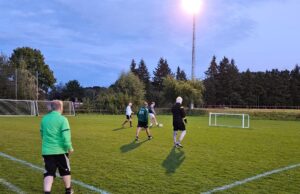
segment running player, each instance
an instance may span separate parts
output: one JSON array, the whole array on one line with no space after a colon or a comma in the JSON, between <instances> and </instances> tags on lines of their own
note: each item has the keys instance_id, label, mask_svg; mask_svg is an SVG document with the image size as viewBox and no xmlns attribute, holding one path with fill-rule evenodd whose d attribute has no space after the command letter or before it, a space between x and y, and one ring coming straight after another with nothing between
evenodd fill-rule
<instances>
[{"instance_id":1,"label":"running player","mask_svg":"<svg viewBox=\"0 0 300 194\"><path fill-rule=\"evenodd\" d=\"M181 144L181 143L183 139L186 134L186 129L185 124L187 124L186 114L183 106L182 105L182 101L184 100L180 96L176 98L176 104L172 107L173 121L173 128L174 132L173 134L174 142L174 146L177 148L181 147L182 149L183 147ZM179 138L179 141L177 141L177 135L178 131L181 131L181 134Z\"/></svg>"},{"instance_id":2,"label":"running player","mask_svg":"<svg viewBox=\"0 0 300 194\"><path fill-rule=\"evenodd\" d=\"M140 108L137 114L138 119L138 123L136 132L136 136L135 140L138 141L139 139L139 133L142 128L145 129L148 137L148 140L151 140L153 138L150 133L150 131L148 127L148 115L149 113L147 107L148 107L148 103L146 102L144 102L144 106Z\"/></svg>"},{"instance_id":3,"label":"running player","mask_svg":"<svg viewBox=\"0 0 300 194\"><path fill-rule=\"evenodd\" d=\"M131 108L132 107L132 103L130 101L128 105L126 108L126 114L125 112L126 116L126 119L122 125L123 128L124 126L128 121L130 123L130 127L132 127L132 116L133 112Z\"/></svg>"}]
</instances>

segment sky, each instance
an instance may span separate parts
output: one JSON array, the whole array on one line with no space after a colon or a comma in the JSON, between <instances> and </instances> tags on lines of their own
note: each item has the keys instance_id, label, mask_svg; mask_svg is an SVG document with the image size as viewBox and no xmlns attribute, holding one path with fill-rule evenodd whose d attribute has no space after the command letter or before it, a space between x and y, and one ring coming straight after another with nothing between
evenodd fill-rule
<instances>
[{"instance_id":1,"label":"sky","mask_svg":"<svg viewBox=\"0 0 300 194\"><path fill-rule=\"evenodd\" d=\"M76 78L83 87L94 86L108 86L114 83L121 73L128 71L132 58L138 63L143 58L152 76L161 56L166 59L174 73L178 66L186 72L189 78L191 74L192 48L192 15L186 12L182 7L181 0L46 0L0 0L0 51L9 57L15 48L26 46L41 50L47 63L53 71L58 83L65 83ZM197 78L204 79L204 73L207 69L214 54L219 62L224 56L234 59L239 70L264 71L276 68L280 70L292 70L296 64L300 64L300 23L299 16L300 0L203 0L201 11L196 16L196 61L195 74Z\"/></svg>"}]
</instances>

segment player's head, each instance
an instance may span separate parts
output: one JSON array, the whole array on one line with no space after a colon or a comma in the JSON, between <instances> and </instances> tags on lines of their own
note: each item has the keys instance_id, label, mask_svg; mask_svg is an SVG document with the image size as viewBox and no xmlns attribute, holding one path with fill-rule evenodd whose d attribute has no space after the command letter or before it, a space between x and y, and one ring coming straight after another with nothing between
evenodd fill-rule
<instances>
[{"instance_id":1,"label":"player's head","mask_svg":"<svg viewBox=\"0 0 300 194\"><path fill-rule=\"evenodd\" d=\"M148 104L145 100L144 102L144 107L147 107L148 105Z\"/></svg>"},{"instance_id":2,"label":"player's head","mask_svg":"<svg viewBox=\"0 0 300 194\"><path fill-rule=\"evenodd\" d=\"M154 107L155 103L154 101L150 103L152 104L150 105L153 105Z\"/></svg>"},{"instance_id":3,"label":"player's head","mask_svg":"<svg viewBox=\"0 0 300 194\"><path fill-rule=\"evenodd\" d=\"M132 103L130 101L128 105L131 106L132 106Z\"/></svg>"},{"instance_id":4,"label":"player's head","mask_svg":"<svg viewBox=\"0 0 300 194\"><path fill-rule=\"evenodd\" d=\"M183 101L182 97L178 96L176 99L176 103L182 104L182 100Z\"/></svg>"},{"instance_id":5,"label":"player's head","mask_svg":"<svg viewBox=\"0 0 300 194\"><path fill-rule=\"evenodd\" d=\"M53 111L57 111L61 113L63 112L63 105L62 101L58 100L55 100L51 101L51 110Z\"/></svg>"}]
</instances>

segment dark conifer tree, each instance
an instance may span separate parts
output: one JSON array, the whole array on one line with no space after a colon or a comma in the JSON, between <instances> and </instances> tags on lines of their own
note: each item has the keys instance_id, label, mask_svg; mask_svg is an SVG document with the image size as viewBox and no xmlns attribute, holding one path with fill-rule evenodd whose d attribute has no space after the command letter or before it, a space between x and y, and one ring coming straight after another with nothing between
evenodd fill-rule
<instances>
[{"instance_id":1,"label":"dark conifer tree","mask_svg":"<svg viewBox=\"0 0 300 194\"><path fill-rule=\"evenodd\" d=\"M162 82L163 84L163 79L167 77L168 76L174 76L170 68L169 67L167 60L161 58L157 66L153 72L154 77L153 78L153 84L156 90L161 91L162 91L163 87Z\"/></svg>"},{"instance_id":2,"label":"dark conifer tree","mask_svg":"<svg viewBox=\"0 0 300 194\"><path fill-rule=\"evenodd\" d=\"M204 95L204 100L207 105L213 105L217 104L216 93L217 78L218 72L218 66L216 62L216 58L217 57L213 56L212 60L208 69L205 73L206 77L204 81L205 92Z\"/></svg>"},{"instance_id":3,"label":"dark conifer tree","mask_svg":"<svg viewBox=\"0 0 300 194\"><path fill-rule=\"evenodd\" d=\"M145 92L146 92L145 96L147 100L147 101L151 101L152 99L152 91L153 89L151 85L150 78L150 74L146 65L143 59L142 58L137 69L137 75L142 82L144 83L145 88Z\"/></svg>"},{"instance_id":4,"label":"dark conifer tree","mask_svg":"<svg viewBox=\"0 0 300 194\"><path fill-rule=\"evenodd\" d=\"M185 73L183 69L182 71L178 65L176 75L176 80L187 81L186 73Z\"/></svg>"},{"instance_id":5,"label":"dark conifer tree","mask_svg":"<svg viewBox=\"0 0 300 194\"><path fill-rule=\"evenodd\" d=\"M255 74L251 73L249 69L246 70L248 71L241 73L241 94L240 94L244 102L244 105L255 106L257 102L257 98L255 94L254 75Z\"/></svg>"},{"instance_id":6,"label":"dark conifer tree","mask_svg":"<svg viewBox=\"0 0 300 194\"><path fill-rule=\"evenodd\" d=\"M137 75L142 82L146 85L148 85L150 80L150 75L147 67L143 59L141 59L141 60L137 69L136 68Z\"/></svg>"},{"instance_id":7,"label":"dark conifer tree","mask_svg":"<svg viewBox=\"0 0 300 194\"><path fill-rule=\"evenodd\" d=\"M291 71L290 78L290 90L292 105L295 106L300 106L300 68L297 64L294 69Z\"/></svg>"},{"instance_id":8,"label":"dark conifer tree","mask_svg":"<svg viewBox=\"0 0 300 194\"><path fill-rule=\"evenodd\" d=\"M267 88L267 82L266 73L264 72L254 72L256 73L252 73L254 77L253 76L254 88L254 93L256 101L256 104L257 106L266 105L268 99Z\"/></svg>"},{"instance_id":9,"label":"dark conifer tree","mask_svg":"<svg viewBox=\"0 0 300 194\"><path fill-rule=\"evenodd\" d=\"M130 71L135 75L139 75L137 73L137 70L136 66L137 66L135 61L136 60L132 59L130 67Z\"/></svg>"},{"instance_id":10,"label":"dark conifer tree","mask_svg":"<svg viewBox=\"0 0 300 194\"><path fill-rule=\"evenodd\" d=\"M229 105L233 105L242 104L242 100L240 94L241 87L239 71L233 60L232 59L230 63L228 59L225 56L218 67L218 71L219 73L217 77L218 82L217 83L216 88L217 88L216 92L217 100L217 104Z\"/></svg>"}]
</instances>

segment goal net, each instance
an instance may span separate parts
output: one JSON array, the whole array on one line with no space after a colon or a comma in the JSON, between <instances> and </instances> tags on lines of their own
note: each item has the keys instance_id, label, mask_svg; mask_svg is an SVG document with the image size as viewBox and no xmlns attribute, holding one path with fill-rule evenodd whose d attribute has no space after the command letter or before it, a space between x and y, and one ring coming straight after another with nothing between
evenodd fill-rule
<instances>
[{"instance_id":1,"label":"goal net","mask_svg":"<svg viewBox=\"0 0 300 194\"><path fill-rule=\"evenodd\" d=\"M0 99L0 115L5 116L36 116L37 114L35 107L35 102L31 100L16 100L4 99Z\"/></svg>"},{"instance_id":2,"label":"goal net","mask_svg":"<svg viewBox=\"0 0 300 194\"><path fill-rule=\"evenodd\" d=\"M209 113L209 126L219 126L228 127L245 128L249 128L250 126L250 116L247 114L242 114L224 113Z\"/></svg>"},{"instance_id":3,"label":"goal net","mask_svg":"<svg viewBox=\"0 0 300 194\"><path fill-rule=\"evenodd\" d=\"M51 111L51 101L36 101L37 113L39 115L44 115ZM75 111L73 102L69 101L63 101L63 115L71 116L75 116Z\"/></svg>"},{"instance_id":4,"label":"goal net","mask_svg":"<svg viewBox=\"0 0 300 194\"><path fill-rule=\"evenodd\" d=\"M0 116L35 116L42 115L46 114L51 111L51 101L44 101L24 100L20 100L4 99L0 99ZM63 115L71 116L75 116L75 111L73 102L69 101L63 101Z\"/></svg>"}]
</instances>

